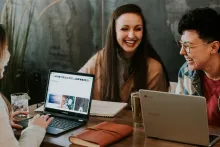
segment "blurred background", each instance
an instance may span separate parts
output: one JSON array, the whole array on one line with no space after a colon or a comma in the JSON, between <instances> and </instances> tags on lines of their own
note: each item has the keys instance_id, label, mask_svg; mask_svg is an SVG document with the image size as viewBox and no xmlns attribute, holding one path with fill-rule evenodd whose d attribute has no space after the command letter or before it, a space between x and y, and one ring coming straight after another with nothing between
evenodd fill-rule
<instances>
[{"instance_id":1,"label":"blurred background","mask_svg":"<svg viewBox=\"0 0 220 147\"><path fill-rule=\"evenodd\" d=\"M86 63L88 59L104 46L106 30L110 16L114 9L121 5L131 3L136 4L141 7L147 21L147 27L152 44L161 57L167 69L171 81L177 81L177 77L178 71L184 62L184 58L179 55L179 49L176 42L181 38L177 32L177 27L179 19L187 10L199 7L211 7L215 9L219 12L220 8L220 0L0 0L0 9L1 23L5 23L8 18L14 27L7 27L12 30L11 37L18 41L11 41L10 51L13 52L13 57L19 57L10 62L6 73L6 78L1 82L1 86L4 89L5 84L9 85L5 93L8 95L13 92L29 92L32 99L31 103L40 102L44 100L48 70L51 69L63 70L76 72ZM15 78L10 82L6 79L10 75ZM14 52L13 48L20 51L22 47L22 53ZM17 72L10 73L10 69ZM9 14L12 10L12 15ZM21 38L24 40L19 40Z\"/></svg>"}]
</instances>

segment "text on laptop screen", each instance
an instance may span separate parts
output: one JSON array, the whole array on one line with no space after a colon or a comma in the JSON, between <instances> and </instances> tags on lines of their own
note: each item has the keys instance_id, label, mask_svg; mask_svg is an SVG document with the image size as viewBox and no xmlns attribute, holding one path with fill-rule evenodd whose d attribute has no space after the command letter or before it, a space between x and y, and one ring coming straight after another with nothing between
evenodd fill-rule
<instances>
[{"instance_id":1,"label":"text on laptop screen","mask_svg":"<svg viewBox=\"0 0 220 147\"><path fill-rule=\"evenodd\" d=\"M51 72L49 81L48 85L48 89L46 101L46 108L50 108L55 109L84 114L88 114L89 102L90 102L92 86L93 81L93 77L78 75L77 75L62 73Z\"/></svg>"}]
</instances>

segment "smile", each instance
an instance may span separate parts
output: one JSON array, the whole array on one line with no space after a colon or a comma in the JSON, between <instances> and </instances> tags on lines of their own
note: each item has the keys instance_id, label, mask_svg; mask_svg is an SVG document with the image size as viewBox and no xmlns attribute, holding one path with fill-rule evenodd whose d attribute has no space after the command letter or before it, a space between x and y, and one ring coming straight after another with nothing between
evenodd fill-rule
<instances>
[{"instance_id":1,"label":"smile","mask_svg":"<svg viewBox=\"0 0 220 147\"><path fill-rule=\"evenodd\" d=\"M137 41L124 41L129 44L133 44Z\"/></svg>"}]
</instances>

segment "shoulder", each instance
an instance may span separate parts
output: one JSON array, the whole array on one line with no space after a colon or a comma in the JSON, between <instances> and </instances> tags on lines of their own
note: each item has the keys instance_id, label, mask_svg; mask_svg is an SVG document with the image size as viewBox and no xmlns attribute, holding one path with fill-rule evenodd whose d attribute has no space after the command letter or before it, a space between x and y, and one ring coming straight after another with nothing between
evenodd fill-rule
<instances>
[{"instance_id":1,"label":"shoulder","mask_svg":"<svg viewBox=\"0 0 220 147\"><path fill-rule=\"evenodd\" d=\"M7 106L4 100L0 94L0 107L3 109L7 110Z\"/></svg>"},{"instance_id":2,"label":"shoulder","mask_svg":"<svg viewBox=\"0 0 220 147\"><path fill-rule=\"evenodd\" d=\"M162 65L156 60L152 58L149 58L147 59L148 71L151 71L155 73L156 71L156 73L164 71L163 70Z\"/></svg>"},{"instance_id":3,"label":"shoulder","mask_svg":"<svg viewBox=\"0 0 220 147\"><path fill-rule=\"evenodd\" d=\"M101 64L103 60L104 49L103 49L99 51L88 60L87 63L77 72L87 73L91 73L93 74L95 72L95 68Z\"/></svg>"},{"instance_id":4,"label":"shoulder","mask_svg":"<svg viewBox=\"0 0 220 147\"><path fill-rule=\"evenodd\" d=\"M157 76L157 78L165 76L164 75L162 65L161 66L160 62L155 59L151 58L148 58L147 61L148 68L147 70L148 80L151 81L151 80L156 78Z\"/></svg>"},{"instance_id":5,"label":"shoulder","mask_svg":"<svg viewBox=\"0 0 220 147\"><path fill-rule=\"evenodd\" d=\"M104 49L102 49L99 51L90 58L88 62L96 62L94 61L99 60L103 57L104 51Z\"/></svg>"},{"instance_id":6,"label":"shoulder","mask_svg":"<svg viewBox=\"0 0 220 147\"><path fill-rule=\"evenodd\" d=\"M147 88L151 90L162 91L163 91L167 92L168 90L167 83L163 69L163 68L159 61L156 60L152 58L150 58L147 60L148 64L148 68L147 79L147 83L148 87Z\"/></svg>"},{"instance_id":7,"label":"shoulder","mask_svg":"<svg viewBox=\"0 0 220 147\"><path fill-rule=\"evenodd\" d=\"M96 54L92 56L88 62L89 63L94 64L98 63L99 62L96 62L101 60L102 62L104 54L104 49L101 49L101 50L96 53Z\"/></svg>"}]
</instances>

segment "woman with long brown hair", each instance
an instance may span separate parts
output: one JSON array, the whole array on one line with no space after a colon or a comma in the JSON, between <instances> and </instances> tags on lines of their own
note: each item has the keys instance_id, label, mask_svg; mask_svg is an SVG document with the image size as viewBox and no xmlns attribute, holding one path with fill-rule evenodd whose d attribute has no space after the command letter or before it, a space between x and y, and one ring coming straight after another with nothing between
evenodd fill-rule
<instances>
[{"instance_id":1,"label":"woman with long brown hair","mask_svg":"<svg viewBox=\"0 0 220 147\"><path fill-rule=\"evenodd\" d=\"M20 126L17 124L13 123L13 116L14 116L19 113L24 113L22 112L12 112L11 106L7 99L0 93L0 146L3 147L36 147L40 146L41 143L45 135L46 131L47 130L45 130L53 118L52 117L50 118L46 115L40 115L42 116L37 115L31 120L28 127L22 131L19 141L15 138L12 128L13 127L19 128ZM4 78L3 77L4 69L8 62L10 57L10 54L7 48L7 41L6 32L3 26L0 23L0 79Z\"/></svg>"},{"instance_id":2,"label":"woman with long brown hair","mask_svg":"<svg viewBox=\"0 0 220 147\"><path fill-rule=\"evenodd\" d=\"M93 96L94 99L112 101L116 101L129 102L130 93L133 91L137 91L140 89L147 89L161 91L168 91L169 87L169 81L167 72L161 59L152 46L149 40L147 30L146 23L141 9L137 5L131 4L127 4L117 8L113 13L110 19L107 30L106 38L105 47L91 58L79 71L80 72L95 74L96 78Z\"/></svg>"}]
</instances>

